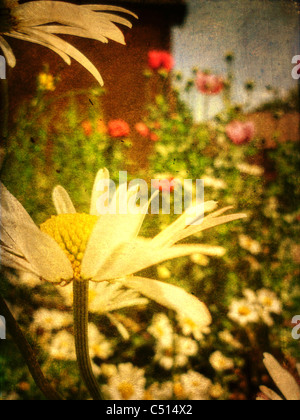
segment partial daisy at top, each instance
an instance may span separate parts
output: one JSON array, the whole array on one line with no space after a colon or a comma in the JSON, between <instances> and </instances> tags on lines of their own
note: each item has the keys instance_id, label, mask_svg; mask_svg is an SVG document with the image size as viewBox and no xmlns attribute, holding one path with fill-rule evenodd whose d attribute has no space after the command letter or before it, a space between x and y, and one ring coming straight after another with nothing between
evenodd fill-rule
<instances>
[{"instance_id":1,"label":"partial daisy at top","mask_svg":"<svg viewBox=\"0 0 300 420\"><path fill-rule=\"evenodd\" d=\"M136 18L135 14L123 8L106 5L76 5L64 2L56 1L33 1L20 5L17 0L0 0L0 46L5 56L7 63L11 67L15 67L16 63L16 59L12 50L5 37L10 37L37 44L50 49L57 54L70 66L72 58L77 61L91 73L101 86L103 84L103 80L99 72L93 64L78 50L69 43L56 35L69 35L96 40L105 43L110 39L124 45L125 41L122 31L118 28L116 24L132 27L131 22L115 13L128 14Z\"/></svg>"},{"instance_id":2,"label":"partial daisy at top","mask_svg":"<svg viewBox=\"0 0 300 420\"><path fill-rule=\"evenodd\" d=\"M50 218L38 228L18 200L0 183L1 205L0 235L1 233L0 251L1 265L29 272L48 282L59 284L67 284L74 280L87 280L98 282L118 283L127 289L131 289L186 317L202 327L209 325L211 321L210 313L204 304L181 288L168 283L142 277L136 273L167 260L199 253L204 255L221 256L225 253L224 247L202 244L176 244L186 238L213 227L245 217L244 214L223 214L232 207L215 210L217 204L213 201L204 203L204 211L209 214L198 224L187 224L193 210L198 213L193 206L187 210L174 222L152 239L139 236L146 213L145 208L137 212L99 214L98 205L103 193L99 187L99 181L110 179L107 169L98 171L93 188L89 214L77 213L73 204L66 190L59 185L53 189L53 200L58 215ZM130 201L138 186L128 190L127 201L128 210ZM119 186L112 200L113 204L121 194ZM144 207L150 206L151 200Z\"/></svg>"}]
</instances>

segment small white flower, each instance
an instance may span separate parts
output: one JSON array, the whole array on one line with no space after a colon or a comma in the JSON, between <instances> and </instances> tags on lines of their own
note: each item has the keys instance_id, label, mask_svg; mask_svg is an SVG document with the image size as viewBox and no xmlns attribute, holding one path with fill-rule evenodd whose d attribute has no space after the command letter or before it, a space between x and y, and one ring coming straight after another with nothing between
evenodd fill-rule
<instances>
[{"instance_id":1,"label":"small white flower","mask_svg":"<svg viewBox=\"0 0 300 420\"><path fill-rule=\"evenodd\" d=\"M243 326L244 326L249 323L255 323L259 322L259 315L258 310L256 305L254 305L246 299L242 299L238 300L233 300L230 305L229 310L228 316L229 318Z\"/></svg>"},{"instance_id":2,"label":"small white flower","mask_svg":"<svg viewBox=\"0 0 300 420\"><path fill-rule=\"evenodd\" d=\"M226 343L237 349L241 349L242 348L242 344L232 336L232 334L227 330L226 330L219 332L218 335L221 340Z\"/></svg>"},{"instance_id":3,"label":"small white flower","mask_svg":"<svg viewBox=\"0 0 300 420\"><path fill-rule=\"evenodd\" d=\"M118 369L116 374L108 379L108 384L102 387L105 394L112 400L142 400L144 396L145 389L145 385L146 381L144 375L144 370L133 366L131 363L126 363L118 365Z\"/></svg>"},{"instance_id":4,"label":"small white flower","mask_svg":"<svg viewBox=\"0 0 300 420\"><path fill-rule=\"evenodd\" d=\"M158 342L160 347L163 348L168 348L172 346L173 342L173 329L169 319L164 313L158 313L154 315L151 325L148 328L148 332L155 337Z\"/></svg>"},{"instance_id":5,"label":"small white flower","mask_svg":"<svg viewBox=\"0 0 300 420\"><path fill-rule=\"evenodd\" d=\"M73 320L72 314L63 312L56 310L49 310L45 308L40 308L34 313L33 322L33 326L36 328L42 328L46 331L49 331L63 328L72 324Z\"/></svg>"},{"instance_id":6,"label":"small white flower","mask_svg":"<svg viewBox=\"0 0 300 420\"><path fill-rule=\"evenodd\" d=\"M282 305L280 301L277 297L275 293L270 290L266 289L262 289L257 292L258 303L259 302L261 306L260 315L262 319L267 325L272 326L274 323L273 319L270 317L270 313L281 314L282 310Z\"/></svg>"},{"instance_id":7,"label":"small white flower","mask_svg":"<svg viewBox=\"0 0 300 420\"><path fill-rule=\"evenodd\" d=\"M185 366L188 362L188 358L196 355L199 349L196 341L190 338L185 337L174 334L172 338L172 341L169 346L162 346L159 341L155 347L156 353L153 359L158 362L164 369L169 370L174 366L177 367L181 367Z\"/></svg>"},{"instance_id":8,"label":"small white flower","mask_svg":"<svg viewBox=\"0 0 300 420\"><path fill-rule=\"evenodd\" d=\"M237 167L240 172L248 174L254 176L262 176L264 173L264 168L257 165L250 165L246 163L241 163L237 164Z\"/></svg>"},{"instance_id":9,"label":"small white flower","mask_svg":"<svg viewBox=\"0 0 300 420\"><path fill-rule=\"evenodd\" d=\"M212 382L207 378L201 374L195 371L189 370L187 373L180 376L180 383L182 387L181 394L186 398L192 400L210 400L210 390L212 386ZM179 388L177 384L178 391Z\"/></svg>"},{"instance_id":10,"label":"small white flower","mask_svg":"<svg viewBox=\"0 0 300 420\"><path fill-rule=\"evenodd\" d=\"M195 339L199 341L203 339L203 334L206 334L210 332L210 330L208 327L204 328L203 329L203 325L199 324L192 319L179 313L178 312L177 318L183 334L186 336L193 335Z\"/></svg>"},{"instance_id":11,"label":"small white flower","mask_svg":"<svg viewBox=\"0 0 300 420\"><path fill-rule=\"evenodd\" d=\"M173 383L170 381L159 384L158 382L154 382L145 392L144 400L170 400L173 396Z\"/></svg>"},{"instance_id":12,"label":"small white flower","mask_svg":"<svg viewBox=\"0 0 300 420\"><path fill-rule=\"evenodd\" d=\"M112 355L113 351L111 342L107 340L105 336L101 334L95 324L89 324L88 336L89 338L89 350L90 356L91 358L95 357L99 357L101 359L106 359Z\"/></svg>"},{"instance_id":13,"label":"small white flower","mask_svg":"<svg viewBox=\"0 0 300 420\"><path fill-rule=\"evenodd\" d=\"M195 340L185 337L176 335L175 338L175 343L176 353L179 354L186 356L194 356L197 354L198 350L198 345Z\"/></svg>"},{"instance_id":14,"label":"small white flower","mask_svg":"<svg viewBox=\"0 0 300 420\"><path fill-rule=\"evenodd\" d=\"M206 176L206 175L201 178L204 182L204 188L206 187L210 187L218 190L227 188L227 185L223 180L214 178L209 176Z\"/></svg>"},{"instance_id":15,"label":"small white flower","mask_svg":"<svg viewBox=\"0 0 300 420\"><path fill-rule=\"evenodd\" d=\"M259 242L246 235L242 234L240 235L239 236L239 243L242 248L246 250L255 255L259 254L261 251L261 246Z\"/></svg>"},{"instance_id":16,"label":"small white flower","mask_svg":"<svg viewBox=\"0 0 300 420\"><path fill-rule=\"evenodd\" d=\"M220 371L221 372L226 370L230 370L234 368L234 364L233 360L223 355L220 351L216 351L210 356L209 361L212 366L216 371Z\"/></svg>"},{"instance_id":17,"label":"small white flower","mask_svg":"<svg viewBox=\"0 0 300 420\"><path fill-rule=\"evenodd\" d=\"M74 339L73 335L64 330L62 330L55 335L50 344L49 351L50 356L55 359L60 360L67 360L76 361L76 356L75 352Z\"/></svg>"}]
</instances>

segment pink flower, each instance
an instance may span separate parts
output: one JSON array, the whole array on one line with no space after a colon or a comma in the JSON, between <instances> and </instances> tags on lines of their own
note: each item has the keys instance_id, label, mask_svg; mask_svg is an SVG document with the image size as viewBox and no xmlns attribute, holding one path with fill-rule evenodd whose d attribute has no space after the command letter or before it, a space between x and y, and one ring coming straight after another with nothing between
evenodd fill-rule
<instances>
[{"instance_id":1,"label":"pink flower","mask_svg":"<svg viewBox=\"0 0 300 420\"><path fill-rule=\"evenodd\" d=\"M207 74L202 72L198 72L196 80L196 86L199 91L204 94L208 95L212 95L220 93L223 90L224 86L224 81L222 77L210 74Z\"/></svg>"},{"instance_id":2,"label":"pink flower","mask_svg":"<svg viewBox=\"0 0 300 420\"><path fill-rule=\"evenodd\" d=\"M150 131L146 124L142 122L135 124L135 130L143 137L149 137L150 133Z\"/></svg>"},{"instance_id":3,"label":"pink flower","mask_svg":"<svg viewBox=\"0 0 300 420\"><path fill-rule=\"evenodd\" d=\"M121 119L116 119L118 120L113 120L109 121L108 126L108 132L110 136L115 138L122 137L127 137L130 133L130 128L127 122Z\"/></svg>"},{"instance_id":4,"label":"pink flower","mask_svg":"<svg viewBox=\"0 0 300 420\"><path fill-rule=\"evenodd\" d=\"M153 70L165 69L168 73L169 72L173 69L175 63L173 57L170 53L166 51L156 50L150 50L148 54L148 63L149 67Z\"/></svg>"},{"instance_id":5,"label":"pink flower","mask_svg":"<svg viewBox=\"0 0 300 420\"><path fill-rule=\"evenodd\" d=\"M239 121L235 120L237 121L233 121L226 126L226 133L229 139L235 144L243 144L247 143L251 141L255 133L255 127L254 123L250 121L246 122Z\"/></svg>"},{"instance_id":6,"label":"pink flower","mask_svg":"<svg viewBox=\"0 0 300 420\"><path fill-rule=\"evenodd\" d=\"M167 192L173 192L176 184L174 177L167 177L169 178L161 179L156 179L152 180L152 184L153 188L160 190L158 191Z\"/></svg>"}]
</instances>

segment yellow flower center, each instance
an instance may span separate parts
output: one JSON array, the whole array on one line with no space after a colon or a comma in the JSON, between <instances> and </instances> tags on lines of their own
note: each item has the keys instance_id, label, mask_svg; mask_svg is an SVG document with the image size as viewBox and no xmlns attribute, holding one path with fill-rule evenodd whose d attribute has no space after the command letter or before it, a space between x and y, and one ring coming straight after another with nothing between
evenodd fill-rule
<instances>
[{"instance_id":1,"label":"yellow flower center","mask_svg":"<svg viewBox=\"0 0 300 420\"><path fill-rule=\"evenodd\" d=\"M40 226L41 231L52 237L59 245L65 253L72 265L75 280L76 279L80 279L81 271L81 264L88 241L92 231L98 219L98 216L77 213L75 214L62 214L57 216L53 216Z\"/></svg>"},{"instance_id":2,"label":"yellow flower center","mask_svg":"<svg viewBox=\"0 0 300 420\"><path fill-rule=\"evenodd\" d=\"M250 314L251 312L251 310L246 306L241 306L238 310L239 314L242 316L246 316Z\"/></svg>"},{"instance_id":3,"label":"yellow flower center","mask_svg":"<svg viewBox=\"0 0 300 420\"><path fill-rule=\"evenodd\" d=\"M123 400L129 400L129 399L134 393L134 387L131 383L127 382L123 382L119 384L118 389L119 392Z\"/></svg>"},{"instance_id":4,"label":"yellow flower center","mask_svg":"<svg viewBox=\"0 0 300 420\"><path fill-rule=\"evenodd\" d=\"M273 304L273 300L271 298L267 297L266 296L263 300L263 304L268 307L271 307Z\"/></svg>"},{"instance_id":5,"label":"yellow flower center","mask_svg":"<svg viewBox=\"0 0 300 420\"><path fill-rule=\"evenodd\" d=\"M176 382L175 384L174 382L173 389L174 395L178 398L183 398L185 395L184 389L181 383L180 382Z\"/></svg>"}]
</instances>

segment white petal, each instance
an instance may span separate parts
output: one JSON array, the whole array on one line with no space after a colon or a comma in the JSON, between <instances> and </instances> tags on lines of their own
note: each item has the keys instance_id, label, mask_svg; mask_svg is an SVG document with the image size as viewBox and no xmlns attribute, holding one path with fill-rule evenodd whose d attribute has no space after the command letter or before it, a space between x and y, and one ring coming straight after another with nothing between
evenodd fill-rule
<instances>
[{"instance_id":1,"label":"white petal","mask_svg":"<svg viewBox=\"0 0 300 420\"><path fill-rule=\"evenodd\" d=\"M153 239L153 243L157 246L165 246L174 244L173 237L186 228L187 224L187 219L191 218L191 212L196 211L196 207L195 206L186 210L178 219L165 229ZM204 203L203 208L204 212L212 211L216 206L218 202L212 201Z\"/></svg>"},{"instance_id":2,"label":"white petal","mask_svg":"<svg viewBox=\"0 0 300 420\"><path fill-rule=\"evenodd\" d=\"M10 46L5 39L1 36L0 37L0 47L2 50L4 54L8 65L13 68L16 64L16 59Z\"/></svg>"},{"instance_id":3,"label":"white petal","mask_svg":"<svg viewBox=\"0 0 300 420\"><path fill-rule=\"evenodd\" d=\"M108 39L103 36L103 37L98 36L94 37L88 30L80 28L67 26L51 25L43 25L42 27L43 32L53 34L63 34L75 36L92 39L95 39L102 42L103 43L108 43ZM38 26L34 26L31 28L36 29L42 29Z\"/></svg>"},{"instance_id":4,"label":"white petal","mask_svg":"<svg viewBox=\"0 0 300 420\"><path fill-rule=\"evenodd\" d=\"M102 180L108 180L109 178L109 171L105 168L100 170L99 170L95 178L95 179L92 192L90 210L90 214L92 215L96 215L98 216L99 214L97 210L97 203L99 198L102 194L103 192L100 187L102 186L100 185Z\"/></svg>"},{"instance_id":5,"label":"white petal","mask_svg":"<svg viewBox=\"0 0 300 420\"><path fill-rule=\"evenodd\" d=\"M202 223L199 225L193 225L189 226L185 229L173 236L172 240L174 244L175 243L189 236L193 235L197 233L217 226L223 224L244 218L248 217L247 216L246 214L230 214L232 215L227 215L219 217L212 217L208 216L204 218Z\"/></svg>"},{"instance_id":6,"label":"white petal","mask_svg":"<svg viewBox=\"0 0 300 420\"><path fill-rule=\"evenodd\" d=\"M160 263L167 260L199 253L212 256L221 256L225 254L225 249L221 247L197 244L187 245L180 245L162 249L154 247L151 240L141 240L139 237L137 240L126 244L122 247L120 247L113 252L102 265L97 273L93 277L93 281L98 281L109 280L126 276L133 274L149 267Z\"/></svg>"},{"instance_id":7,"label":"white petal","mask_svg":"<svg viewBox=\"0 0 300 420\"><path fill-rule=\"evenodd\" d=\"M300 400L300 389L298 385L293 377L286 369L282 368L275 358L271 354L265 353L264 356L264 363L270 375L277 386L282 393L286 398L288 400Z\"/></svg>"},{"instance_id":8,"label":"white petal","mask_svg":"<svg viewBox=\"0 0 300 420\"><path fill-rule=\"evenodd\" d=\"M64 253L56 242L50 237L39 230L23 207L16 198L12 196L4 186L0 182L1 202L1 226L16 244L18 248L22 253L27 261L31 264L40 277L51 282L59 282L62 280L70 280L73 276L73 272L71 264Z\"/></svg>"},{"instance_id":9,"label":"white petal","mask_svg":"<svg viewBox=\"0 0 300 420\"><path fill-rule=\"evenodd\" d=\"M33 266L23 258L10 253L2 247L0 249L0 264L4 266L12 268L18 270L29 272L35 275L39 276L39 273L35 270Z\"/></svg>"},{"instance_id":10,"label":"white petal","mask_svg":"<svg viewBox=\"0 0 300 420\"><path fill-rule=\"evenodd\" d=\"M199 326L204 328L211 324L211 316L205 304L192 295L188 293L183 289L176 286L147 278L133 277L129 277L121 281L125 287L131 288L139 292L149 298L166 307L175 311L179 314L187 317L195 322Z\"/></svg>"},{"instance_id":11,"label":"white petal","mask_svg":"<svg viewBox=\"0 0 300 420\"><path fill-rule=\"evenodd\" d=\"M122 325L120 321L118 321L114 315L108 313L106 315L112 323L118 330L123 339L127 341L128 339L129 341L130 336L127 330L123 324Z\"/></svg>"},{"instance_id":12,"label":"white petal","mask_svg":"<svg viewBox=\"0 0 300 420\"><path fill-rule=\"evenodd\" d=\"M103 85L103 80L99 72L93 64L78 50L69 43L54 35L48 33L44 33L41 29L37 29L27 28L26 30L28 34L29 34L33 37L37 36L37 39L42 39L45 43L50 45L58 50L63 52L75 60L88 70L91 73L101 86Z\"/></svg>"},{"instance_id":13,"label":"white petal","mask_svg":"<svg viewBox=\"0 0 300 420\"><path fill-rule=\"evenodd\" d=\"M260 386L260 389L263 394L268 398L271 400L279 401L280 399L282 402L282 398L275 392L269 388L268 388L264 386Z\"/></svg>"},{"instance_id":14,"label":"white petal","mask_svg":"<svg viewBox=\"0 0 300 420\"><path fill-rule=\"evenodd\" d=\"M48 48L58 55L69 65L71 64L71 60L68 55L67 55L62 51L56 48L50 44L40 39L36 34L33 36L26 33L10 32L10 33L6 35L16 39L18 39L29 42L37 44L45 47Z\"/></svg>"},{"instance_id":15,"label":"white petal","mask_svg":"<svg viewBox=\"0 0 300 420\"><path fill-rule=\"evenodd\" d=\"M91 5L82 5L81 7L96 11L111 11L124 13L129 14L134 17L138 19L138 16L134 13L124 8L115 6L105 5L101 5L93 4Z\"/></svg>"},{"instance_id":16,"label":"white petal","mask_svg":"<svg viewBox=\"0 0 300 420\"><path fill-rule=\"evenodd\" d=\"M75 208L67 192L64 188L60 186L56 186L53 191L52 196L53 202L56 209L57 214L75 214L76 212Z\"/></svg>"},{"instance_id":17,"label":"white petal","mask_svg":"<svg viewBox=\"0 0 300 420\"><path fill-rule=\"evenodd\" d=\"M126 20L116 15L112 15L105 13L97 13L85 8L69 3L53 1L37 1L35 2L31 2L20 5L14 12L15 17L20 21L22 26L29 27L51 23L57 23L73 27L83 28L94 34L94 37L100 36L100 37L104 36L120 43L124 44L124 37L121 31L111 20L115 21L127 26L132 25Z\"/></svg>"},{"instance_id":18,"label":"white petal","mask_svg":"<svg viewBox=\"0 0 300 420\"><path fill-rule=\"evenodd\" d=\"M113 253L117 249L123 244L132 240L138 235L144 215L140 214L106 214L101 216L100 216L93 230L87 245L82 263L82 267L81 271L83 278L89 279L94 278L106 261Z\"/></svg>"}]
</instances>

